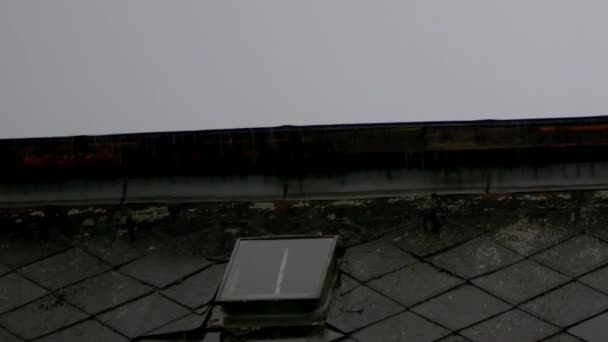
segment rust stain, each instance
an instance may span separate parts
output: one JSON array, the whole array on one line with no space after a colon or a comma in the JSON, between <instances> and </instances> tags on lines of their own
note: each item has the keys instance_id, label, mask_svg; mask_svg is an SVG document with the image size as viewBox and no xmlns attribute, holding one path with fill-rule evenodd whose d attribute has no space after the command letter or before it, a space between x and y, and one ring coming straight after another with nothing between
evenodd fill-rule
<instances>
[{"instance_id":1,"label":"rust stain","mask_svg":"<svg viewBox=\"0 0 608 342\"><path fill-rule=\"evenodd\" d=\"M544 133L551 133L559 131L580 132L608 131L608 124L598 124L594 125L586 125L564 126L543 126L538 129Z\"/></svg>"},{"instance_id":2,"label":"rust stain","mask_svg":"<svg viewBox=\"0 0 608 342\"><path fill-rule=\"evenodd\" d=\"M479 194L480 199L486 201L495 201L497 200L506 198L511 196L513 194L509 193L483 193Z\"/></svg>"},{"instance_id":3,"label":"rust stain","mask_svg":"<svg viewBox=\"0 0 608 342\"><path fill-rule=\"evenodd\" d=\"M286 211L288 210L296 204L302 201L282 200L279 201L273 201L274 206L276 211Z\"/></svg>"},{"instance_id":4,"label":"rust stain","mask_svg":"<svg viewBox=\"0 0 608 342\"><path fill-rule=\"evenodd\" d=\"M468 156L484 155L476 151L487 151L490 157L494 152L506 155L541 155L543 147L552 153L562 147L570 147L568 156L550 157L578 159L579 155L572 147L601 146L597 150L604 151L608 141L608 117L601 119L589 118L571 121L483 123L471 124L466 123L409 125L405 124L337 127L319 127L288 129L266 129L223 131L159 133L89 137L28 139L0 142L0 152L10 171L17 175L27 168L38 170L55 168L63 172L70 167L85 167L86 172L95 172L97 167L109 167L103 171L130 168L141 172L150 166L164 172L224 172L228 170L264 172L269 169L290 169L286 165L296 164L305 171L309 165L315 172L331 167L340 169L349 167L414 166L424 165L428 161L436 164L446 160L452 164L460 152Z\"/></svg>"}]
</instances>

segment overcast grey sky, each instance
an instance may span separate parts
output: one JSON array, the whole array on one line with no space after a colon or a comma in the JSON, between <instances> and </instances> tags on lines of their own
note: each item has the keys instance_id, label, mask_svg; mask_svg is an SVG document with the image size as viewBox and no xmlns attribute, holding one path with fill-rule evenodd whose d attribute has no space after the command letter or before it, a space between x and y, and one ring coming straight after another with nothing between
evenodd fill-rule
<instances>
[{"instance_id":1,"label":"overcast grey sky","mask_svg":"<svg viewBox=\"0 0 608 342\"><path fill-rule=\"evenodd\" d=\"M127 0L0 0L0 138L271 126L350 123L574 116L608 114L608 19L608 3L604 0L478 0L439 1L429 0L241 0Z\"/></svg>"}]
</instances>

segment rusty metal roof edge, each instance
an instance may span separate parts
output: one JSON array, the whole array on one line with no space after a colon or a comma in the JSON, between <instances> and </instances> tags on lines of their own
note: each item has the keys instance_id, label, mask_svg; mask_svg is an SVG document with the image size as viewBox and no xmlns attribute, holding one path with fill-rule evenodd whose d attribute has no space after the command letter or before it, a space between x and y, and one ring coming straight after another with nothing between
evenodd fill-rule
<instances>
[{"instance_id":1,"label":"rusty metal roof edge","mask_svg":"<svg viewBox=\"0 0 608 342\"><path fill-rule=\"evenodd\" d=\"M265 128L240 130L202 131L127 134L123 135L0 140L0 156L3 166L0 170L0 182L26 181L36 179L55 179L133 177L208 176L257 175L291 177L322 173L343 174L360 170L402 168L442 169L466 166L495 167L509 168L514 166L580 162L596 162L608 160L608 116L571 118L510 120L490 120L463 122L408 123Z\"/></svg>"},{"instance_id":2,"label":"rusty metal roof edge","mask_svg":"<svg viewBox=\"0 0 608 342\"><path fill-rule=\"evenodd\" d=\"M264 131L313 131L318 130L322 131L341 130L350 130L374 128L422 127L451 127L500 126L519 126L553 124L561 125L568 124L597 124L604 123L608 124L608 114L604 115L592 116L577 116L553 118L496 119L464 120L429 121L399 122L365 123L329 124L325 125L288 125L253 127L243 127L239 128L187 130L113 133L109 134L89 135L85 134L81 135L50 136L44 137L32 137L0 139L0 143L5 142L12 142L29 141L34 142L38 140L59 140L77 138L110 138L144 136L151 136L196 133L205 134L242 133Z\"/></svg>"}]
</instances>

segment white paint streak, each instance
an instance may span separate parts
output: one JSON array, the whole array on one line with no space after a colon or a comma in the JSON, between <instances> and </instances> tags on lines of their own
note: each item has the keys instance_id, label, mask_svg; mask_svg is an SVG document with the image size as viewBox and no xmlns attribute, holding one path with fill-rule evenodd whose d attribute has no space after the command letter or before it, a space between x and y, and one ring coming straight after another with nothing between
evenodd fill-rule
<instances>
[{"instance_id":1,"label":"white paint streak","mask_svg":"<svg viewBox=\"0 0 608 342\"><path fill-rule=\"evenodd\" d=\"M275 295L276 295L280 294L282 285L284 278L284 274L287 263L288 257L289 251L288 253L288 248L284 248L283 254L279 271L277 278L277 280L275 290Z\"/></svg>"}]
</instances>

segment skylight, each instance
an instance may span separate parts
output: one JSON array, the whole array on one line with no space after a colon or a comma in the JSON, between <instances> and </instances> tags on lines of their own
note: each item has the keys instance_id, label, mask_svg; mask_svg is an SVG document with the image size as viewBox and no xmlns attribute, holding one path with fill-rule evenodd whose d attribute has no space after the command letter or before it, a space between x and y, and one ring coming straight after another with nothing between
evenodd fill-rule
<instances>
[{"instance_id":1,"label":"skylight","mask_svg":"<svg viewBox=\"0 0 608 342\"><path fill-rule=\"evenodd\" d=\"M242 324L251 325L254 321L257 326L312 325L320 323L324 320L328 295L334 277L336 237L318 237L255 238L239 239L236 243L216 300L221 310L221 326L237 327Z\"/></svg>"},{"instance_id":2,"label":"skylight","mask_svg":"<svg viewBox=\"0 0 608 342\"><path fill-rule=\"evenodd\" d=\"M289 299L309 299L320 298L322 290L335 245L335 238L297 238L293 239L240 239L235 248L218 301L270 300Z\"/></svg>"}]
</instances>

